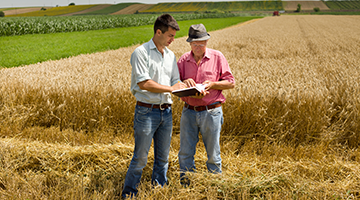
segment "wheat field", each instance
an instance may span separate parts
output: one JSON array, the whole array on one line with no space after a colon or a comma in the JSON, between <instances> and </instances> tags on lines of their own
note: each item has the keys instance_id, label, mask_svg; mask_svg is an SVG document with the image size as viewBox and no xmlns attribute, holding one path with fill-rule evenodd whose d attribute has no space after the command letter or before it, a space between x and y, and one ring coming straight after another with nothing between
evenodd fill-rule
<instances>
[{"instance_id":1,"label":"wheat field","mask_svg":"<svg viewBox=\"0 0 360 200\"><path fill-rule=\"evenodd\" d=\"M191 175L191 187L183 188L179 182L177 154L179 149L179 122L182 104L179 99L173 98L174 125L168 174L170 182L165 188L152 187L150 183L153 155L150 151L148 164L143 173L138 199L355 199L360 198L360 152L358 146L360 142L360 37L360 16L299 16L268 17L210 33L211 37L207 47L219 50L226 56L236 80L235 89L224 91L227 101L224 105L224 122L221 139L223 174L214 176L205 171L206 154L202 141L198 145L195 161L198 171ZM129 91L131 67L129 63L130 55L137 46L51 61L16 68L0 70L0 181L0 199L116 199L121 191L126 171L131 159L133 147L132 122L135 100ZM191 48L184 37L176 39L169 48L179 57Z\"/></svg>"}]
</instances>

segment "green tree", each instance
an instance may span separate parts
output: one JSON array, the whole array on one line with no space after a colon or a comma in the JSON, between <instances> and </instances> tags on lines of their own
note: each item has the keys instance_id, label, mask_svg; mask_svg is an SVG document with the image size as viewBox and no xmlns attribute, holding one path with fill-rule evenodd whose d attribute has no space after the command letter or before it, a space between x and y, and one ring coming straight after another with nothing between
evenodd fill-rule
<instances>
[{"instance_id":1,"label":"green tree","mask_svg":"<svg viewBox=\"0 0 360 200\"><path fill-rule=\"evenodd\" d=\"M312 9L316 12L319 12L320 10L320 8L318 7L314 7L314 9Z\"/></svg>"},{"instance_id":2,"label":"green tree","mask_svg":"<svg viewBox=\"0 0 360 200\"><path fill-rule=\"evenodd\" d=\"M72 2L72 3L69 4L69 6L74 6L76 4Z\"/></svg>"},{"instance_id":3,"label":"green tree","mask_svg":"<svg viewBox=\"0 0 360 200\"><path fill-rule=\"evenodd\" d=\"M301 10L301 4L299 4L298 3L296 12L300 12Z\"/></svg>"},{"instance_id":4,"label":"green tree","mask_svg":"<svg viewBox=\"0 0 360 200\"><path fill-rule=\"evenodd\" d=\"M0 11L0 17L5 17L5 13L2 11Z\"/></svg>"}]
</instances>

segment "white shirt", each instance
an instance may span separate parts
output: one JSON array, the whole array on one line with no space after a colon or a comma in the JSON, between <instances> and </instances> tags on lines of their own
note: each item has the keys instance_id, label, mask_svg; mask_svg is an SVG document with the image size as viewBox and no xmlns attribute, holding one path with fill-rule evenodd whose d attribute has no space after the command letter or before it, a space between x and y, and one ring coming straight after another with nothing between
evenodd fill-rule
<instances>
[{"instance_id":1,"label":"white shirt","mask_svg":"<svg viewBox=\"0 0 360 200\"><path fill-rule=\"evenodd\" d=\"M131 56L130 62L132 66L131 81L131 93L135 96L137 101L153 104L172 104L171 94L169 92L163 93L155 93L145 90L141 90L137 83L150 79L162 85L171 86L175 84L180 81L178 68L175 55L172 51L165 47L162 55L160 52L159 52L152 39L149 42L145 43L134 50Z\"/></svg>"}]
</instances>

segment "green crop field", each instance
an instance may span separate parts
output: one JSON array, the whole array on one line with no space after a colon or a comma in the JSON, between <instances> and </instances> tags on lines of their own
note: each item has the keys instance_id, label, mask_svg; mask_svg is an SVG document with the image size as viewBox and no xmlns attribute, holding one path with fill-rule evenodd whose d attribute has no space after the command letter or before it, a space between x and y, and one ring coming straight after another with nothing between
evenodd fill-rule
<instances>
[{"instance_id":1,"label":"green crop field","mask_svg":"<svg viewBox=\"0 0 360 200\"><path fill-rule=\"evenodd\" d=\"M113 5L109 7L96 11L86 13L82 14L78 14L81 15L106 15L116 12L125 8L131 5L136 4L140 4L138 3L121 3L119 4Z\"/></svg>"},{"instance_id":2,"label":"green crop field","mask_svg":"<svg viewBox=\"0 0 360 200\"><path fill-rule=\"evenodd\" d=\"M0 66L5 67L12 67L31 64L48 60L57 60L63 58L77 55L109 50L141 43L148 41L153 35L152 24L143 26L108 29L82 32L43 34L31 34L19 36L8 36L0 37ZM260 17L231 17L229 18L221 18L197 19L184 21L178 20L181 30L176 34L176 38L187 35L188 27L193 24L202 23L207 27L208 31L216 30ZM156 15L146 15L151 17L150 21L155 21Z\"/></svg>"},{"instance_id":3,"label":"green crop field","mask_svg":"<svg viewBox=\"0 0 360 200\"><path fill-rule=\"evenodd\" d=\"M216 10L223 11L257 11L278 10L283 9L282 2L280 1L243 1L239 2L233 1L235 2L197 2L175 3L160 3L155 5L147 10L141 11L142 13L161 12L185 12L206 11Z\"/></svg>"},{"instance_id":4,"label":"green crop field","mask_svg":"<svg viewBox=\"0 0 360 200\"><path fill-rule=\"evenodd\" d=\"M140 15L111 15L79 16L57 17L18 17L0 18L0 36L22 35L29 34L43 34L50 33L69 32L82 31L97 30L111 28L115 28L137 26L152 24L158 15ZM199 13L197 14L173 14L174 18L178 21L209 18L219 18L239 16L241 14L231 13Z\"/></svg>"},{"instance_id":5,"label":"green crop field","mask_svg":"<svg viewBox=\"0 0 360 200\"><path fill-rule=\"evenodd\" d=\"M355 12L351 12L347 11L349 12L313 12L310 14L315 15L360 15L360 11Z\"/></svg>"},{"instance_id":6,"label":"green crop field","mask_svg":"<svg viewBox=\"0 0 360 200\"><path fill-rule=\"evenodd\" d=\"M325 4L332 10L353 10L360 9L360 2L359 0L355 1L351 0L353 1L324 1Z\"/></svg>"}]
</instances>

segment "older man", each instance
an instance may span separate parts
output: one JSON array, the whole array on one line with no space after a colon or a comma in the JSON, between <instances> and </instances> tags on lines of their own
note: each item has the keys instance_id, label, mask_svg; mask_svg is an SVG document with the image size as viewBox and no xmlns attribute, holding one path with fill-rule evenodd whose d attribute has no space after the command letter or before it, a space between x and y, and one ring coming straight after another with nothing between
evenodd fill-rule
<instances>
[{"instance_id":1,"label":"older man","mask_svg":"<svg viewBox=\"0 0 360 200\"><path fill-rule=\"evenodd\" d=\"M213 173L221 173L220 138L221 127L223 123L223 114L221 104L225 102L225 98L221 91L235 87L235 81L228 64L227 60L221 52L206 47L210 36L207 32L203 23L190 26L187 40L186 41L190 43L191 51L183 54L177 63L179 68L180 78L188 87L198 84L205 84L207 89L200 94L195 96L181 98L185 103L182 113L180 125L180 143L179 160L181 176L181 184L189 185L189 180L184 176L187 171L195 172L195 166L194 157L196 150L196 145L199 140L199 132L201 133L208 157L207 164L207 169Z\"/></svg>"}]
</instances>

